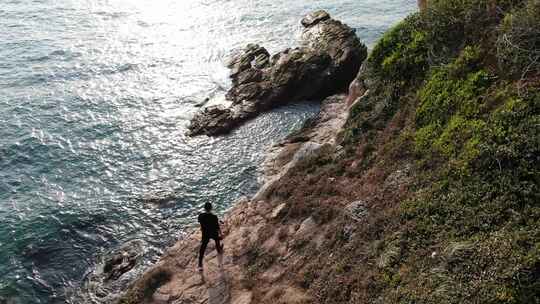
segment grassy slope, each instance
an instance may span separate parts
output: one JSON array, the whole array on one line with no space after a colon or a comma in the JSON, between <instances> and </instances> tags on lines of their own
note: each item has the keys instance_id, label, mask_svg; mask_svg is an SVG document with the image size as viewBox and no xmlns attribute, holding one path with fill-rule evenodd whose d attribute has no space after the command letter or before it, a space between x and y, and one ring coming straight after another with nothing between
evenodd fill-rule
<instances>
[{"instance_id":1,"label":"grassy slope","mask_svg":"<svg viewBox=\"0 0 540 304\"><path fill-rule=\"evenodd\" d=\"M536 1L431 0L431 8L424 13L412 15L385 34L370 55L362 77L371 93L354 106L342 135L343 153L325 152L301 165L286 176L273 193L274 201L288 203L287 211L274 224L297 221L311 214L326 237L320 248L306 241L295 244L296 251L306 257L303 262L290 265L288 278L307 291L320 303L540 303L540 91L540 63L540 4ZM360 222L351 221L343 212L345 204L360 198L369 215ZM273 263L255 257L248 265L248 274L253 280ZM254 245L253 255L263 256Z\"/></svg>"}]
</instances>

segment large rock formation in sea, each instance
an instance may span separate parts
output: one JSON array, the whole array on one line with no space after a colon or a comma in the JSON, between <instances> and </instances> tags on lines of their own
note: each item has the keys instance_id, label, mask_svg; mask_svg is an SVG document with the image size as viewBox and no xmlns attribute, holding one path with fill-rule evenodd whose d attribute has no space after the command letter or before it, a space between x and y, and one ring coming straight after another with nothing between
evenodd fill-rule
<instances>
[{"instance_id":1,"label":"large rock formation in sea","mask_svg":"<svg viewBox=\"0 0 540 304\"><path fill-rule=\"evenodd\" d=\"M271 56L265 48L255 44L250 44L239 54L233 57L230 63L232 86L225 98L233 103L229 108L221 105L206 107L194 116L189 127L189 135L193 136L202 134L217 135L229 132L236 126L260 113L288 102L322 98L344 90L354 78L367 55L367 48L360 41L352 28L333 18L323 10L311 13L301 20L303 28L300 47L287 49Z\"/></svg>"}]
</instances>

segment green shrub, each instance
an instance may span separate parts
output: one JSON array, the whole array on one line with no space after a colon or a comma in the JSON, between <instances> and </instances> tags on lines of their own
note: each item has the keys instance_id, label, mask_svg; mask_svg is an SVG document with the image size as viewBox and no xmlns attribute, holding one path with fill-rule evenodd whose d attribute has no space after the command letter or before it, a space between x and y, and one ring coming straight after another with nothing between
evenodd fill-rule
<instances>
[{"instance_id":1,"label":"green shrub","mask_svg":"<svg viewBox=\"0 0 540 304\"><path fill-rule=\"evenodd\" d=\"M539 240L540 236L540 204L540 165L539 161L540 149L540 95L537 91L518 98L516 90L511 95L503 84L500 89L504 93L485 95L485 99L504 96L504 101L485 114L473 119L454 114L447 124L438 128L444 130L438 138L430 139L431 133L419 130L416 137L425 142L431 140L438 151L461 156L461 160L471 167L464 175L459 163L448 161L429 174L435 178L413 199L403 203L401 209L402 220L412 224L409 233L409 248L436 247L447 241L475 245L468 248L467 257L446 257L438 268L438 272L422 272L424 287L436 292L422 295L422 301L448 303L461 302L470 297L481 303L538 303L538 272L540 268ZM460 291L453 294L448 286L459 286ZM459 142L464 138L468 138L467 143ZM411 299L408 293L403 298ZM452 150L461 146L461 150Z\"/></svg>"},{"instance_id":2,"label":"green shrub","mask_svg":"<svg viewBox=\"0 0 540 304\"><path fill-rule=\"evenodd\" d=\"M386 33L375 46L368 59L370 67L376 75L385 79L400 82L409 82L422 77L427 69L427 61L426 34L422 30L420 14L415 14L410 16Z\"/></svg>"},{"instance_id":3,"label":"green shrub","mask_svg":"<svg viewBox=\"0 0 540 304\"><path fill-rule=\"evenodd\" d=\"M370 301L376 303L539 303L540 243L540 109L540 93L538 89L539 56L540 2L519 0L432 0L426 12L412 15L385 34L370 54L364 77L371 93L352 108L344 132L345 144L363 158L355 161L375 172L388 164L381 161L388 157L379 145L388 145L390 141L411 148L415 163L415 183L411 188L411 197L399 204L399 228L386 228L382 234L387 236L398 231L403 233L401 257L379 270L368 290L375 290ZM389 136L388 126L394 113L410 113L400 142ZM518 78L527 76L528 86L523 89ZM381 199L381 208L388 201Z\"/></svg>"},{"instance_id":4,"label":"green shrub","mask_svg":"<svg viewBox=\"0 0 540 304\"><path fill-rule=\"evenodd\" d=\"M460 156L460 158L467 162L476 158L479 153L478 146L481 140L482 134L486 124L484 121L475 119L467 119L459 115L454 115L440 135L434 142L434 147L445 156L451 158Z\"/></svg>"},{"instance_id":5,"label":"green shrub","mask_svg":"<svg viewBox=\"0 0 540 304\"><path fill-rule=\"evenodd\" d=\"M530 179L540 185L540 178L538 156L540 153L540 121L540 93L535 94L524 98L510 97L501 106L491 113L488 126L488 131L484 137L481 147L479 160L476 164L477 168L502 171L511 172L519 179Z\"/></svg>"},{"instance_id":6,"label":"green shrub","mask_svg":"<svg viewBox=\"0 0 540 304\"><path fill-rule=\"evenodd\" d=\"M540 72L540 2L536 1L529 1L525 7L515 10L511 13L506 15L499 29L499 34L497 38L497 57L501 70L509 74L509 76L518 78L536 74Z\"/></svg>"},{"instance_id":7,"label":"green shrub","mask_svg":"<svg viewBox=\"0 0 540 304\"><path fill-rule=\"evenodd\" d=\"M349 116L344 128L343 139L344 146L350 146L354 144L362 137L369 140L373 139L374 135L377 131L385 128L389 119L392 118L395 113L407 100L406 92L401 90L401 86L394 83L389 83L382 81L376 81L370 89L371 92L364 98L350 109Z\"/></svg>"},{"instance_id":8,"label":"green shrub","mask_svg":"<svg viewBox=\"0 0 540 304\"><path fill-rule=\"evenodd\" d=\"M479 47L466 47L452 63L434 70L426 83L418 93L419 103L416 113L417 132L415 136L415 146L418 153L426 155L438 153L447 158L465 160L465 165L479 154L478 146L486 125L481 115L485 106L484 94L491 83L490 77L486 71L479 69L480 55Z\"/></svg>"},{"instance_id":9,"label":"green shrub","mask_svg":"<svg viewBox=\"0 0 540 304\"><path fill-rule=\"evenodd\" d=\"M376 76L399 83L410 84L422 79L430 67L451 62L465 45L472 44L490 45L497 36L497 28L502 18L506 17L499 41L502 49L507 49L508 37L515 38L516 42L526 42L525 49L535 51L534 58L538 55L539 7L538 1L529 1L529 5L525 8L526 0L434 0L429 2L428 8L425 12L411 15L384 34L372 51L368 58L368 64ZM486 56L497 52L493 49L486 47ZM509 53L499 51L499 58L503 59ZM517 9L515 18L507 12ZM521 49L523 44L513 43Z\"/></svg>"}]
</instances>

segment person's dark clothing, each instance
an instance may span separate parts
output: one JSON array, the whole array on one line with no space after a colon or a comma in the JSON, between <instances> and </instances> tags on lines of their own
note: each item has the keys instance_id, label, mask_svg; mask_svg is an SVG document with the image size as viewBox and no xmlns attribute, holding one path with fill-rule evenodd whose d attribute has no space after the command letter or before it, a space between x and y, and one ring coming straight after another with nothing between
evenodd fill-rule
<instances>
[{"instance_id":1,"label":"person's dark clothing","mask_svg":"<svg viewBox=\"0 0 540 304\"><path fill-rule=\"evenodd\" d=\"M199 254L198 266L201 267L203 266L203 260L206 248L210 240L210 239L214 239L218 253L221 254L222 252L222 247L220 242L219 231L219 224L217 216L211 213L203 213L199 215L198 220L201 226L202 233L202 237L200 249Z\"/></svg>"},{"instance_id":2,"label":"person's dark clothing","mask_svg":"<svg viewBox=\"0 0 540 304\"><path fill-rule=\"evenodd\" d=\"M203 266L203 260L206 248L210 240L210 238L204 238L203 236L201 243L199 254L198 266L201 267ZM222 246L221 246L219 237L215 237L217 238L213 238L215 242L216 248L219 254L222 254Z\"/></svg>"},{"instance_id":3,"label":"person's dark clothing","mask_svg":"<svg viewBox=\"0 0 540 304\"><path fill-rule=\"evenodd\" d=\"M201 213L198 217L198 222L200 223L203 237L214 238L218 238L219 234L219 224L217 216L211 213Z\"/></svg>"}]
</instances>

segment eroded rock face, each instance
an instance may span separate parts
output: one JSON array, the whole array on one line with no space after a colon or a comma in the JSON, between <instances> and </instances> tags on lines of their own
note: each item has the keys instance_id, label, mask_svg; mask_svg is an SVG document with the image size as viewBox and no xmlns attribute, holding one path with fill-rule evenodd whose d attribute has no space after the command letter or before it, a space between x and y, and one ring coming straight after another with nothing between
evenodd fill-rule
<instances>
[{"instance_id":1,"label":"eroded rock face","mask_svg":"<svg viewBox=\"0 0 540 304\"><path fill-rule=\"evenodd\" d=\"M309 99L322 98L344 90L355 77L361 64L367 55L367 50L350 27L334 19L326 11L316 11L303 18L301 22L304 27L300 47L288 49L271 56L265 48L255 44L250 44L239 54L233 57L228 66L231 70L232 87L225 96L233 104L229 107L216 106L202 110L195 115L189 127L189 135L193 136L201 134L212 135L217 135L226 133L236 126L260 113L288 102Z\"/></svg>"},{"instance_id":2,"label":"eroded rock face","mask_svg":"<svg viewBox=\"0 0 540 304\"><path fill-rule=\"evenodd\" d=\"M220 105L205 108L194 116L189 127L190 131L190 135L200 135L198 134L216 135L222 133L231 128L236 124L232 123L239 120L234 112L230 109Z\"/></svg>"},{"instance_id":3,"label":"eroded rock face","mask_svg":"<svg viewBox=\"0 0 540 304\"><path fill-rule=\"evenodd\" d=\"M301 20L301 24L305 27L307 28L312 26L318 23L318 22L330 19L330 15L325 11L323 10L319 10L307 15Z\"/></svg>"}]
</instances>

